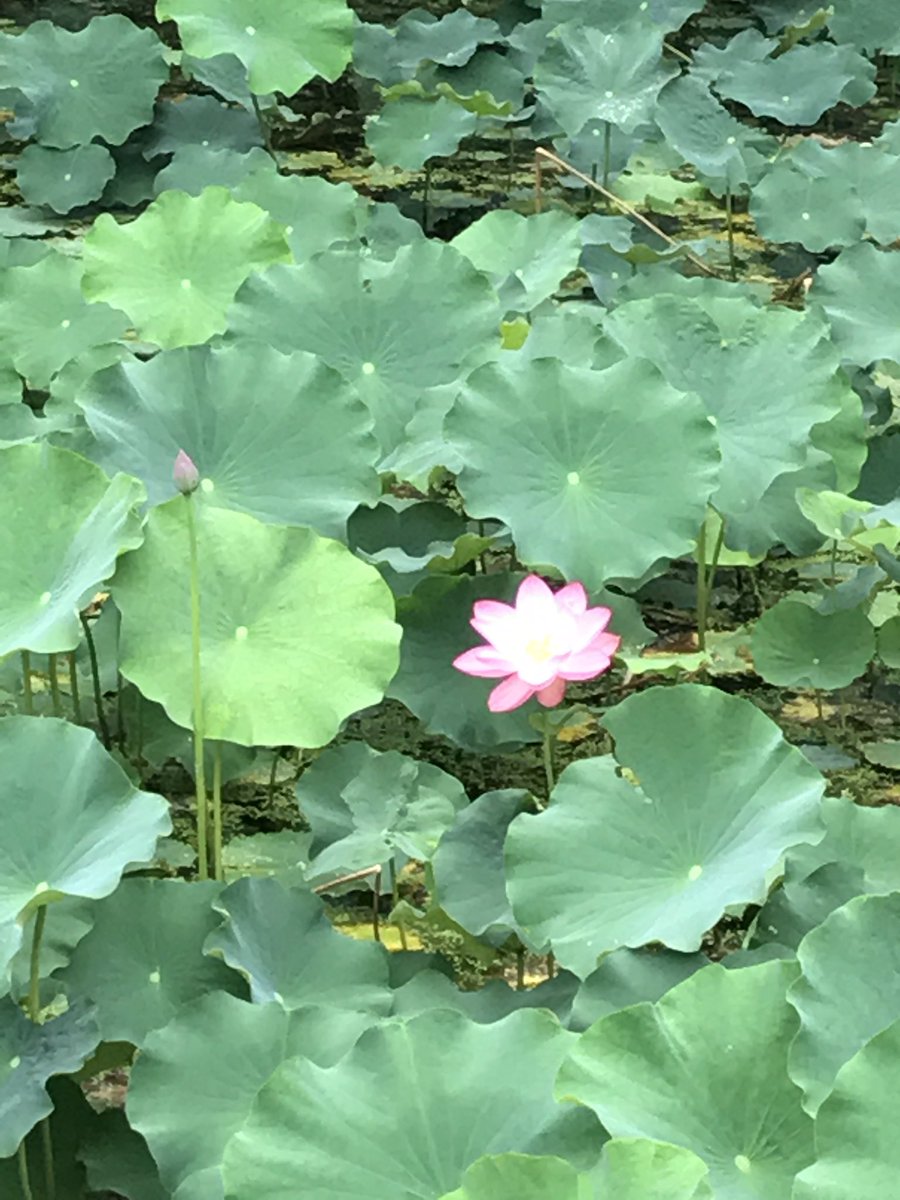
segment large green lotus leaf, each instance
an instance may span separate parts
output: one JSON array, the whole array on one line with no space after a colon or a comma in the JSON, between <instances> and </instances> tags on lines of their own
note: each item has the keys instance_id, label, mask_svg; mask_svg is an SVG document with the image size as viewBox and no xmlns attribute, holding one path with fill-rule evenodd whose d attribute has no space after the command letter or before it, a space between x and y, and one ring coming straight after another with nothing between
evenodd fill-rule
<instances>
[{"instance_id":1,"label":"large green lotus leaf","mask_svg":"<svg viewBox=\"0 0 900 1200\"><path fill-rule=\"evenodd\" d=\"M245 514L203 504L199 490L189 502L179 496L149 513L142 548L122 561L115 580L115 598L122 615L121 671L150 699L160 702L175 723L190 728L193 692L189 541L187 503L195 504L200 563L202 680L206 737L246 745L293 745L314 748L329 742L347 716L380 700L397 667L401 631L393 619L394 602L389 589L373 567L359 561L340 544L302 528L264 525Z\"/></svg>"},{"instance_id":2,"label":"large green lotus leaf","mask_svg":"<svg viewBox=\"0 0 900 1200\"><path fill-rule=\"evenodd\" d=\"M380 113L368 123L366 131L367 144L378 161L385 165L393 165L409 171L417 171L430 159L436 157L448 157L455 153L463 138L474 132L477 122L475 114L446 98L428 99L415 96L402 96L388 102Z\"/></svg>"},{"instance_id":3,"label":"large green lotus leaf","mask_svg":"<svg viewBox=\"0 0 900 1200\"><path fill-rule=\"evenodd\" d=\"M839 1070L872 1038L900 1018L900 996L895 982L900 974L900 893L857 897L830 914L822 924L808 933L796 951L802 973L792 986L787 997L800 1015L801 1027L790 1049L789 1062L790 1076L805 1089L805 1108L814 1115L831 1090Z\"/></svg>"},{"instance_id":4,"label":"large green lotus leaf","mask_svg":"<svg viewBox=\"0 0 900 1200\"><path fill-rule=\"evenodd\" d=\"M817 250L830 245L850 245L860 241L865 231L881 244L890 245L900 233L900 211L896 199L900 178L900 160L895 147L881 138L875 144L848 142L826 149L812 136L799 142L789 153L779 159L754 193L750 207L762 234L775 240L800 242L809 249ZM827 204L837 206L846 212L822 211Z\"/></svg>"},{"instance_id":5,"label":"large green lotus leaf","mask_svg":"<svg viewBox=\"0 0 900 1200\"><path fill-rule=\"evenodd\" d=\"M797 878L806 878L820 867L829 863L838 863L858 869L864 876L867 891L878 892L900 890L900 810L892 806L874 808L857 805L845 796L824 797L822 813L826 831L825 838L813 845L799 846L788 855L788 865L794 868Z\"/></svg>"},{"instance_id":6,"label":"large green lotus leaf","mask_svg":"<svg viewBox=\"0 0 900 1200\"><path fill-rule=\"evenodd\" d=\"M707 1182L708 1170L703 1161L690 1151L677 1146L636 1138L622 1138L606 1142L598 1168L588 1173L580 1173L562 1158L511 1153L482 1157L465 1172L462 1187L447 1195L443 1200L560 1200L704 1200L712 1196Z\"/></svg>"},{"instance_id":7,"label":"large green lotus leaf","mask_svg":"<svg viewBox=\"0 0 900 1200\"><path fill-rule=\"evenodd\" d=\"M158 1164L163 1181L180 1200L223 1200L221 1162L226 1143L247 1117L255 1095L282 1061L301 1054L322 1066L330 1066L342 1056L372 1022L372 1017L331 1008L306 1007L290 1014L279 1004L252 1005L217 991L184 1008L166 1027L149 1035L130 1078L127 1105L130 1124L145 1137Z\"/></svg>"},{"instance_id":8,"label":"large green lotus leaf","mask_svg":"<svg viewBox=\"0 0 900 1200\"><path fill-rule=\"evenodd\" d=\"M561 1155L581 1166L592 1165L603 1137L588 1111L557 1106L551 1098L552 1081L573 1039L549 1012L521 1011L491 1025L477 1024L456 1012L436 1011L368 1030L340 1063L324 1069L297 1057L284 1063L260 1092L247 1122L228 1145L225 1155L225 1191L230 1200L294 1200L298 1179L308 1200L395 1200L399 1195L435 1200L459 1185L465 1171L479 1156L514 1151Z\"/></svg>"},{"instance_id":9,"label":"large green lotus leaf","mask_svg":"<svg viewBox=\"0 0 900 1200\"><path fill-rule=\"evenodd\" d=\"M344 0L316 0L315 4L298 5L292 0L157 0L156 13L158 20L176 20L182 45L187 53L201 59L214 57L221 54L233 54L246 66L251 90L258 95L279 91L291 96L318 74L333 82L340 76L350 61L354 15Z\"/></svg>"},{"instance_id":10,"label":"large green lotus leaf","mask_svg":"<svg viewBox=\"0 0 900 1200\"><path fill-rule=\"evenodd\" d=\"M815 1125L817 1161L798 1176L792 1200L877 1200L892 1194L900 1167L900 1142L897 1137L898 1107L896 1081L900 1055L900 1021L896 1021L866 1044L840 1071L832 1091L817 1113Z\"/></svg>"},{"instance_id":11,"label":"large green lotus leaf","mask_svg":"<svg viewBox=\"0 0 900 1200\"><path fill-rule=\"evenodd\" d=\"M675 64L662 58L662 32L637 18L611 34L576 20L563 25L556 31L536 64L534 76L538 94L568 137L576 137L590 120L604 120L629 134L651 118L660 90L677 71Z\"/></svg>"},{"instance_id":12,"label":"large green lotus leaf","mask_svg":"<svg viewBox=\"0 0 900 1200\"><path fill-rule=\"evenodd\" d=\"M164 193L134 221L121 227L108 213L99 217L85 239L83 291L89 300L106 300L125 310L141 336L168 348L204 341L226 328L225 314L240 285L256 270L291 257L282 229L257 205L233 200L225 188L211 187L195 197L176 191Z\"/></svg>"},{"instance_id":13,"label":"large green lotus leaf","mask_svg":"<svg viewBox=\"0 0 900 1200\"><path fill-rule=\"evenodd\" d=\"M759 557L776 543L782 543L798 556L812 554L821 547L823 536L808 515L808 508L799 497L826 494L833 488L852 492L859 481L860 472L872 444L867 440L868 424L864 417L862 401L852 387L843 384L840 398L841 410L834 418L811 428L806 465L798 470L776 476L754 509L739 515L731 513L726 534L726 545Z\"/></svg>"},{"instance_id":14,"label":"large green lotus leaf","mask_svg":"<svg viewBox=\"0 0 900 1200\"><path fill-rule=\"evenodd\" d=\"M94 348L104 347L120 338L129 326L124 314L105 304L87 304L81 292L82 267L75 259L53 253L33 265L12 267L0 274L0 354L9 358L16 369L34 388L45 389L52 377L68 363Z\"/></svg>"},{"instance_id":15,"label":"large green lotus leaf","mask_svg":"<svg viewBox=\"0 0 900 1200\"><path fill-rule=\"evenodd\" d=\"M594 970L599 955L624 945L636 947L656 940L677 950L695 950L727 906L755 901L765 894L766 876L789 847L818 839L821 833L818 811L825 781L800 752L786 743L774 723L751 703L699 685L682 685L639 693L607 712L605 722L616 743L616 757L640 782L640 787L624 778L612 757L586 759L566 767L555 789L550 806L537 816L522 814L511 823L506 845L507 888L517 920L537 944L549 940L560 964L584 978Z\"/></svg>"},{"instance_id":16,"label":"large green lotus leaf","mask_svg":"<svg viewBox=\"0 0 900 1200\"><path fill-rule=\"evenodd\" d=\"M473 223L453 240L452 244L491 279L498 291L503 307L509 311L528 312L553 295L563 279L577 268L581 253L581 240L578 222L571 214L555 211L524 216L511 210L494 210Z\"/></svg>"},{"instance_id":17,"label":"large green lotus leaf","mask_svg":"<svg viewBox=\"0 0 900 1200\"><path fill-rule=\"evenodd\" d=\"M461 1187L445 1195L441 1200L545 1200L548 1196L556 1200L593 1200L596 1194L589 1179L562 1158L511 1153L484 1156L471 1165L464 1174Z\"/></svg>"},{"instance_id":18,"label":"large green lotus leaf","mask_svg":"<svg viewBox=\"0 0 900 1200\"><path fill-rule=\"evenodd\" d=\"M349 835L353 829L353 818L343 796L344 791L377 756L378 752L364 742L355 740L328 747L307 766L297 781L295 794L304 823L308 825L312 834L311 853L313 857L332 843Z\"/></svg>"},{"instance_id":19,"label":"large green lotus leaf","mask_svg":"<svg viewBox=\"0 0 900 1200\"><path fill-rule=\"evenodd\" d=\"M829 175L810 175L796 165L789 155L778 160L753 191L749 208L762 237L775 242L797 242L812 252L821 252L831 247L852 245L862 240L866 230L865 212L852 178L841 170Z\"/></svg>"},{"instance_id":20,"label":"large green lotus leaf","mask_svg":"<svg viewBox=\"0 0 900 1200\"><path fill-rule=\"evenodd\" d=\"M352 241L361 235L367 212L376 206L362 197L347 183L333 184L318 176L280 175L271 170L253 172L233 189L235 199L255 203L283 226L295 261L301 263L338 242Z\"/></svg>"},{"instance_id":21,"label":"large green lotus leaf","mask_svg":"<svg viewBox=\"0 0 900 1200\"><path fill-rule=\"evenodd\" d=\"M592 589L615 577L636 578L661 559L675 557L688 551L704 518L706 502L718 479L718 454L715 433L697 398L674 390L648 362L637 359L617 363L602 372L570 367L555 359L523 361L507 354L500 363L486 365L471 375L446 420L447 435L465 464L457 482L471 517L501 519L510 527L522 562L551 565ZM642 421L634 422L633 396L641 394Z\"/></svg>"},{"instance_id":22,"label":"large green lotus leaf","mask_svg":"<svg viewBox=\"0 0 900 1200\"><path fill-rule=\"evenodd\" d=\"M142 144L142 155L149 160L159 155L175 153L186 146L215 147L246 153L263 143L259 123L252 112L226 105L211 96L189 95L175 101L163 101L158 105L153 124Z\"/></svg>"},{"instance_id":23,"label":"large green lotus leaf","mask_svg":"<svg viewBox=\"0 0 900 1200\"><path fill-rule=\"evenodd\" d=\"M767 682L781 686L814 688L828 690L846 686L864 672L875 653L875 631L865 612L859 607L822 614L803 602L784 598L764 614L755 626L752 639L752 654L757 671Z\"/></svg>"},{"instance_id":24,"label":"large green lotus leaf","mask_svg":"<svg viewBox=\"0 0 900 1200\"><path fill-rule=\"evenodd\" d=\"M73 452L45 444L29 444L0 449L0 476L4 481L0 502L0 559L4 563L0 583L0 656L22 648L45 654L76 649L81 639L80 610L91 598L98 585L112 574L118 553L141 544L140 520L134 509L144 498L143 486L135 479L119 474L112 481L97 467Z\"/></svg>"},{"instance_id":25,"label":"large green lotus leaf","mask_svg":"<svg viewBox=\"0 0 900 1200\"><path fill-rule=\"evenodd\" d=\"M714 97L705 83L688 75L671 80L661 91L654 117L668 144L705 175L723 179L734 193L748 182L748 173L742 152L747 138L747 128L727 111Z\"/></svg>"},{"instance_id":26,"label":"large green lotus leaf","mask_svg":"<svg viewBox=\"0 0 900 1200\"><path fill-rule=\"evenodd\" d=\"M642 1138L621 1137L606 1142L598 1167L590 1174L595 1183L597 1200L711 1200L713 1194L708 1183L709 1169L700 1157L684 1147Z\"/></svg>"},{"instance_id":27,"label":"large green lotus leaf","mask_svg":"<svg viewBox=\"0 0 900 1200\"><path fill-rule=\"evenodd\" d=\"M503 848L509 824L518 814L532 805L527 791L509 788L487 792L459 813L453 826L443 836L433 860L434 884L434 899L451 918L472 934L479 936L497 926L501 932L514 927L515 923L505 886Z\"/></svg>"},{"instance_id":28,"label":"large green lotus leaf","mask_svg":"<svg viewBox=\"0 0 900 1200\"><path fill-rule=\"evenodd\" d=\"M358 24L354 33L353 66L358 73L388 86L410 79L424 61L452 67L462 66L471 59L479 45L502 40L500 29L494 21L475 17L464 10L453 11L439 18L420 8L404 14L392 29L379 24Z\"/></svg>"},{"instance_id":29,"label":"large green lotus leaf","mask_svg":"<svg viewBox=\"0 0 900 1200\"><path fill-rule=\"evenodd\" d=\"M850 46L836 46L821 40L812 45L797 45L787 53L758 62L746 61L720 75L714 86L722 96L746 105L755 116L774 117L783 124L791 126L815 124L826 110L841 102L857 107L867 102L875 93L875 66Z\"/></svg>"},{"instance_id":30,"label":"large green lotus leaf","mask_svg":"<svg viewBox=\"0 0 900 1200\"><path fill-rule=\"evenodd\" d=\"M605 0L600 8L590 0L544 0L540 6L543 16L555 24L567 21L584 21L601 29L614 31L624 24L630 23L635 18L635 6L632 0ZM641 16L641 20L657 25L667 32L678 30L690 16L703 8L702 0L642 0L637 9Z\"/></svg>"},{"instance_id":31,"label":"large green lotus leaf","mask_svg":"<svg viewBox=\"0 0 900 1200\"><path fill-rule=\"evenodd\" d=\"M276 174L274 163L268 153L260 147L255 147L246 153L226 148L195 146L186 146L176 152L167 166L158 172L153 182L153 193L157 196L168 190L179 190L197 198L208 187L222 187L233 193L250 175L259 173Z\"/></svg>"},{"instance_id":32,"label":"large green lotus leaf","mask_svg":"<svg viewBox=\"0 0 900 1200\"><path fill-rule=\"evenodd\" d=\"M205 346L165 351L146 362L136 361L95 374L77 397L105 465L138 476L146 485L151 505L161 503L176 494L171 467L180 448L190 455L201 475L201 488L208 504L236 509L265 522L310 526L325 536L345 537L347 519L358 505L376 501L381 491L374 467L379 451L370 431L371 417L341 376L306 353L283 355L265 345L213 348ZM265 396L265 420L260 420L252 396Z\"/></svg>"},{"instance_id":33,"label":"large green lotus leaf","mask_svg":"<svg viewBox=\"0 0 900 1200\"><path fill-rule=\"evenodd\" d=\"M426 240L401 248L392 262L380 262L352 250L326 252L301 265L275 267L242 287L230 316L231 330L238 336L268 343L283 352L306 349L342 373L373 413L376 435L386 454L402 440L404 430L435 388L457 383L467 363L481 359L498 342L500 312L497 297L487 280L453 247Z\"/></svg>"},{"instance_id":34,"label":"large green lotus leaf","mask_svg":"<svg viewBox=\"0 0 900 1200\"><path fill-rule=\"evenodd\" d=\"M287 888L274 878L245 878L230 885L214 904L226 919L224 925L207 939L206 952L218 956L248 978L255 1003L275 1001L290 1011L313 1003L341 1010L387 1015L391 1006L386 953L383 946L346 937L331 926L320 899L304 888Z\"/></svg>"},{"instance_id":35,"label":"large green lotus leaf","mask_svg":"<svg viewBox=\"0 0 900 1200\"><path fill-rule=\"evenodd\" d=\"M0 1159L15 1154L20 1142L37 1123L52 1112L53 1105L45 1086L52 1075L78 1071L97 1046L99 1035L92 1011L84 1006L73 1006L61 1015L40 1024L30 1021L13 999L6 997L0 999Z\"/></svg>"},{"instance_id":36,"label":"large green lotus leaf","mask_svg":"<svg viewBox=\"0 0 900 1200\"><path fill-rule=\"evenodd\" d=\"M837 0L832 6L828 20L829 29L837 42L849 44L867 53L878 51L886 55L900 54L900 28L897 21L897 12L890 0Z\"/></svg>"},{"instance_id":37,"label":"large green lotus leaf","mask_svg":"<svg viewBox=\"0 0 900 1200\"><path fill-rule=\"evenodd\" d=\"M810 296L821 305L830 322L834 341L844 357L863 368L882 357L900 362L900 325L895 318L900 312L900 279L894 258L866 241L842 251L835 261L819 269Z\"/></svg>"},{"instance_id":38,"label":"large green lotus leaf","mask_svg":"<svg viewBox=\"0 0 900 1200\"><path fill-rule=\"evenodd\" d=\"M691 977L655 1004L640 1004L603 1018L583 1034L561 1069L556 1088L559 1098L590 1105L613 1136L654 1138L690 1149L708 1165L714 1195L722 1200L789 1200L795 1174L813 1160L812 1122L802 1109L800 1090L787 1078L787 1050L797 1027L797 1016L786 1000L784 992L798 971L795 963L776 961L732 972L715 963Z\"/></svg>"},{"instance_id":39,"label":"large green lotus leaf","mask_svg":"<svg viewBox=\"0 0 900 1200\"><path fill-rule=\"evenodd\" d=\"M644 1001L655 1001L697 971L708 965L709 961L702 953L687 954L658 948L639 950L620 948L604 957L597 968L581 983L576 994L566 1023L568 1028L580 1033L602 1016Z\"/></svg>"},{"instance_id":40,"label":"large green lotus leaf","mask_svg":"<svg viewBox=\"0 0 900 1200\"><path fill-rule=\"evenodd\" d=\"M7 717L0 724L0 793L4 798L4 835L0 848L0 985L5 979L9 964L22 940L22 923L35 907L68 896L100 899L114 891L126 866L152 860L157 840L171 831L168 806L162 797L135 789L117 763L103 749L91 731L49 718Z\"/></svg>"},{"instance_id":41,"label":"large green lotus leaf","mask_svg":"<svg viewBox=\"0 0 900 1200\"><path fill-rule=\"evenodd\" d=\"M357 775L341 788L336 815L348 817L350 831L320 850L310 863L307 876L320 881L376 865L389 864L399 853L401 860L430 861L444 832L452 826L457 813L469 802L463 786L458 780L430 764L420 763L394 750L368 756Z\"/></svg>"},{"instance_id":42,"label":"large green lotus leaf","mask_svg":"<svg viewBox=\"0 0 900 1200\"><path fill-rule=\"evenodd\" d=\"M469 623L475 601L488 598L512 603L521 575L497 574L424 579L398 606L398 619L403 629L399 669L388 690L389 696L402 702L432 733L445 735L467 750L488 750L500 746L539 740L524 708L507 713L491 714L487 708L487 689L484 681L461 673L452 666L453 658L478 640Z\"/></svg>"},{"instance_id":43,"label":"large green lotus leaf","mask_svg":"<svg viewBox=\"0 0 900 1200\"><path fill-rule=\"evenodd\" d=\"M18 89L28 100L37 140L44 146L63 148L90 143L96 136L113 145L121 144L135 128L151 123L157 92L169 75L163 45L151 30L138 28L126 17L117 14L93 18L80 32L72 32L44 20L34 22L21 34L0 36L0 74L5 86Z\"/></svg>"},{"instance_id":44,"label":"large green lotus leaf","mask_svg":"<svg viewBox=\"0 0 900 1200\"><path fill-rule=\"evenodd\" d=\"M745 297L726 299L700 291L695 296L665 295L625 303L607 317L606 330L629 354L642 355L656 364L673 386L700 396L715 424L722 455L720 486L710 501L724 517L751 512L777 475L805 465L811 428L839 413L846 384L836 373L840 362L821 318L787 309L759 308Z\"/></svg>"},{"instance_id":45,"label":"large green lotus leaf","mask_svg":"<svg viewBox=\"0 0 900 1200\"><path fill-rule=\"evenodd\" d=\"M115 172L115 163L107 147L92 143L66 150L56 150L33 144L27 147L18 157L16 181L24 200L30 204L49 206L55 212L64 213L99 198Z\"/></svg>"},{"instance_id":46,"label":"large green lotus leaf","mask_svg":"<svg viewBox=\"0 0 900 1200\"><path fill-rule=\"evenodd\" d=\"M56 975L76 994L90 998L97 1006L97 1017L103 1041L128 1041L140 1047L149 1031L162 1027L187 1003L215 990L242 995L245 991L242 979L219 961L202 954L204 939L220 922L211 906L222 885L174 880L130 879L123 881L114 893L96 906L93 928L77 946L69 966ZM108 969L111 962L116 964L115 972Z\"/></svg>"}]
</instances>

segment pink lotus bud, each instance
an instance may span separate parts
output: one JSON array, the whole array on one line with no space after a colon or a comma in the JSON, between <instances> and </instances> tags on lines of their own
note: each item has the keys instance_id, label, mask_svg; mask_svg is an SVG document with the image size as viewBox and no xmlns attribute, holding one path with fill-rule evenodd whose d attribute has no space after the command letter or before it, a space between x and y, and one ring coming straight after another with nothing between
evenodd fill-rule
<instances>
[{"instance_id":1,"label":"pink lotus bud","mask_svg":"<svg viewBox=\"0 0 900 1200\"><path fill-rule=\"evenodd\" d=\"M173 473L174 483L178 491L184 495L188 495L197 489L200 478L198 470L194 462L183 449L179 450L174 462Z\"/></svg>"}]
</instances>

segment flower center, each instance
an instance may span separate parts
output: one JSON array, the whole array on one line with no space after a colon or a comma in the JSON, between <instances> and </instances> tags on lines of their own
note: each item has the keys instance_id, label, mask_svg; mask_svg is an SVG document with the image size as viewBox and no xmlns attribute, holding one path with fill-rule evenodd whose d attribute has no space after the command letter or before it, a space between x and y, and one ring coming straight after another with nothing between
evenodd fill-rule
<instances>
[{"instance_id":1,"label":"flower center","mask_svg":"<svg viewBox=\"0 0 900 1200\"><path fill-rule=\"evenodd\" d=\"M533 638L526 643L525 649L528 656L536 662L542 663L548 661L552 656L552 640L549 634L539 638Z\"/></svg>"}]
</instances>

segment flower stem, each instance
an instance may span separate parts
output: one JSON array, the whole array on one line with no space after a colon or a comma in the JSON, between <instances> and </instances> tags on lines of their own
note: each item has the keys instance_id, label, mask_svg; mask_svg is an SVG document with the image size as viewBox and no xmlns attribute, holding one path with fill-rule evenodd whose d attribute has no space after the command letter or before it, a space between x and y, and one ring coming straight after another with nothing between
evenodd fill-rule
<instances>
[{"instance_id":1,"label":"flower stem","mask_svg":"<svg viewBox=\"0 0 900 1200\"><path fill-rule=\"evenodd\" d=\"M68 652L68 663L70 682L70 693L75 724L82 724L82 714L75 651Z\"/></svg>"},{"instance_id":2,"label":"flower stem","mask_svg":"<svg viewBox=\"0 0 900 1200\"><path fill-rule=\"evenodd\" d=\"M56 1200L56 1181L52 1135L49 1118L44 1118L41 1124L41 1132L44 1166L45 1194L47 1200Z\"/></svg>"},{"instance_id":3,"label":"flower stem","mask_svg":"<svg viewBox=\"0 0 900 1200\"><path fill-rule=\"evenodd\" d=\"M104 711L97 654L90 624L86 616L82 613L80 618L86 641L91 669L94 698L98 724L105 749L111 750L111 738Z\"/></svg>"},{"instance_id":4,"label":"flower stem","mask_svg":"<svg viewBox=\"0 0 900 1200\"><path fill-rule=\"evenodd\" d=\"M25 1139L19 1144L17 1155L19 1179L23 1200L34 1200L34 1194L31 1186L27 1155L26 1144Z\"/></svg>"},{"instance_id":5,"label":"flower stem","mask_svg":"<svg viewBox=\"0 0 900 1200\"><path fill-rule=\"evenodd\" d=\"M705 650L709 605L710 598L714 585L719 561L724 543L725 523L722 519L708 568L706 562L707 554L706 523L702 526L698 536L696 553L697 563L697 628L698 650Z\"/></svg>"},{"instance_id":6,"label":"flower stem","mask_svg":"<svg viewBox=\"0 0 900 1200\"><path fill-rule=\"evenodd\" d=\"M608 121L604 121L604 143L603 150L604 154L603 165L603 188L608 190L611 162L611 123ZM612 211L612 201L607 197L607 210Z\"/></svg>"},{"instance_id":7,"label":"flower stem","mask_svg":"<svg viewBox=\"0 0 900 1200\"><path fill-rule=\"evenodd\" d=\"M214 745L213 772L213 877L217 880L224 880L223 867L222 808L222 766L221 743L217 741Z\"/></svg>"},{"instance_id":8,"label":"flower stem","mask_svg":"<svg viewBox=\"0 0 900 1200\"><path fill-rule=\"evenodd\" d=\"M57 657L55 653L48 654L48 670L51 694L53 716L57 718L62 718L63 714L59 683Z\"/></svg>"},{"instance_id":9,"label":"flower stem","mask_svg":"<svg viewBox=\"0 0 900 1200\"><path fill-rule=\"evenodd\" d=\"M34 715L34 710L31 671L31 663L30 652L26 650L21 650L21 658L23 677L23 707L26 715Z\"/></svg>"},{"instance_id":10,"label":"flower stem","mask_svg":"<svg viewBox=\"0 0 900 1200\"><path fill-rule=\"evenodd\" d=\"M392 912L398 906L400 898L399 884L392 850L389 866L390 877L392 893ZM408 947L405 929L401 921L397 925L402 949L407 951Z\"/></svg>"},{"instance_id":11,"label":"flower stem","mask_svg":"<svg viewBox=\"0 0 900 1200\"><path fill-rule=\"evenodd\" d=\"M727 233L728 241L729 266L730 276L733 282L737 279L735 251L733 208L733 195L730 186L726 190L725 198Z\"/></svg>"},{"instance_id":12,"label":"flower stem","mask_svg":"<svg viewBox=\"0 0 900 1200\"><path fill-rule=\"evenodd\" d=\"M544 767L547 791L547 798L549 802L555 783L554 758L553 750L554 746L554 736L550 729L545 727L543 735L543 763Z\"/></svg>"},{"instance_id":13,"label":"flower stem","mask_svg":"<svg viewBox=\"0 0 900 1200\"><path fill-rule=\"evenodd\" d=\"M208 880L208 805L205 776L203 705L201 662L201 629L199 563L196 524L192 494L188 493L185 498L190 549L190 581L192 637L193 697L193 719L197 841L198 845L198 872L201 880Z\"/></svg>"},{"instance_id":14,"label":"flower stem","mask_svg":"<svg viewBox=\"0 0 900 1200\"><path fill-rule=\"evenodd\" d=\"M40 955L47 914L47 905L43 904L37 909L32 936L29 982L28 1009L29 1018L36 1023L40 1016Z\"/></svg>"}]
</instances>

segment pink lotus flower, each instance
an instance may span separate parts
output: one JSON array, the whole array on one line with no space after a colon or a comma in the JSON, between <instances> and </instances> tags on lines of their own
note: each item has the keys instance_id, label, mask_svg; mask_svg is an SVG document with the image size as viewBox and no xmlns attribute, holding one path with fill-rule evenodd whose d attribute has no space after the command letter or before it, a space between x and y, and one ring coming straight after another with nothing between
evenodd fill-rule
<instances>
[{"instance_id":1,"label":"pink lotus flower","mask_svg":"<svg viewBox=\"0 0 900 1200\"><path fill-rule=\"evenodd\" d=\"M174 461L173 472L173 481L178 491L184 495L188 495L197 489L200 479L199 472L194 462L183 449L179 449Z\"/></svg>"},{"instance_id":2,"label":"pink lotus flower","mask_svg":"<svg viewBox=\"0 0 900 1200\"><path fill-rule=\"evenodd\" d=\"M487 643L465 651L454 660L453 666L472 676L504 679L488 696L488 707L493 713L514 710L536 694L541 705L552 708L563 700L568 681L586 681L607 671L622 638L604 631L613 613L603 606L588 608L586 591L580 582L571 583L554 593L538 575L530 575L519 585L514 606L492 600L475 601L471 624Z\"/></svg>"}]
</instances>

